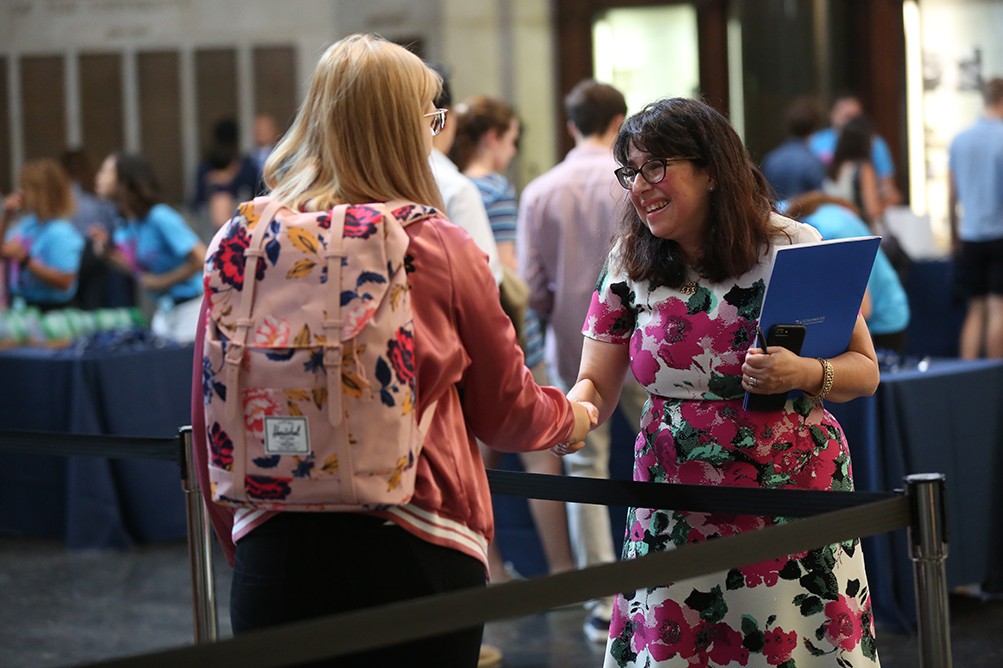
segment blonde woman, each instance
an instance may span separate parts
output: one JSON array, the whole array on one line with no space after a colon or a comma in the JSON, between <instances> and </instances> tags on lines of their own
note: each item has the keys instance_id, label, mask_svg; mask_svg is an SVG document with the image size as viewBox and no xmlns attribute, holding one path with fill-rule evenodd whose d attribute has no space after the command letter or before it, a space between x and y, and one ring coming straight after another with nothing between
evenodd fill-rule
<instances>
[{"instance_id":1,"label":"blonde woman","mask_svg":"<svg viewBox=\"0 0 1003 668\"><path fill-rule=\"evenodd\" d=\"M409 237L407 276L414 315L414 354L408 359L415 382L419 415L432 403L437 404L418 460L415 496L407 504L369 512L242 512L213 506L214 523L225 551L235 562L231 599L231 622L236 633L448 591L486 585L486 552L493 535L490 493L476 438L498 449L575 451L595 418L593 406L569 401L555 388L538 386L522 362L513 330L497 300L497 289L484 256L465 232L441 217L439 195L428 161L432 135L443 127L443 114L431 104L439 90L440 79L415 54L374 36L353 35L334 44L322 55L296 120L265 163L265 180L272 195L245 206L264 207L275 198L294 211L322 215L338 204L403 200L415 203L392 211L399 219L423 210L405 229ZM482 626L377 650L321 665L425 665L471 667L478 664ZM207 476L204 394L215 391L215 380L203 384L203 363L198 359L194 381L193 426L204 480ZM236 224L226 224L211 244L206 267L226 273L239 241ZM216 297L208 287L205 303ZM228 253L213 252L226 243Z\"/></svg>"}]
</instances>

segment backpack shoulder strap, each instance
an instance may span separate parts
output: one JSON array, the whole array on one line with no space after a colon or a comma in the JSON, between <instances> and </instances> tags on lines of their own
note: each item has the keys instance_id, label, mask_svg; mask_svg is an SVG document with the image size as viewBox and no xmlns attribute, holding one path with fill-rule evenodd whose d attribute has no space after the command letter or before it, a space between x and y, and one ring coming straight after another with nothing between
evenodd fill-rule
<instances>
[{"instance_id":1,"label":"backpack shoulder strap","mask_svg":"<svg viewBox=\"0 0 1003 668\"><path fill-rule=\"evenodd\" d=\"M267 230L280 209L284 206L280 201L272 199L266 206L252 232L248 246L243 252L246 259L244 288L241 292L241 298L238 306L237 323L237 333L235 340L242 346L246 344L247 329L252 323L249 318L254 299L257 270L257 266L263 256L262 248ZM252 280L247 280L248 275Z\"/></svg>"}]
</instances>

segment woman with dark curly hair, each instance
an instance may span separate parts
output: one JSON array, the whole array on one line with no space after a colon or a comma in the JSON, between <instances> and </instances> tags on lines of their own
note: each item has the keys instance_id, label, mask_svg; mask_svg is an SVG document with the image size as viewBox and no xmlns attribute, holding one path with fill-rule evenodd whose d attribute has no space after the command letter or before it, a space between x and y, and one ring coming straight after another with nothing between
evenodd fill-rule
<instances>
[{"instance_id":1,"label":"woman with dark curly hair","mask_svg":"<svg viewBox=\"0 0 1003 668\"><path fill-rule=\"evenodd\" d=\"M614 172L627 194L620 234L601 273L583 331L585 338L579 378L568 397L595 403L604 421L616 407L621 380L628 365L649 395L635 444L634 479L643 481L728 486L830 490L852 490L849 451L842 430L821 400L844 401L875 392L879 377L876 357L863 317L858 317L847 352L830 359L804 358L778 346L767 354L754 343L773 247L819 240L816 230L773 212L767 183L750 160L740 139L723 116L702 102L676 98L653 103L624 122L613 150L621 167ZM606 666L681 666L812 665L823 655L828 665L877 665L870 602L858 539L678 583L666 583L618 595L611 623ZM631 508L622 556L629 558L781 523L785 518ZM744 392L770 394L795 390L781 410L757 413L743 409Z\"/></svg>"}]
</instances>

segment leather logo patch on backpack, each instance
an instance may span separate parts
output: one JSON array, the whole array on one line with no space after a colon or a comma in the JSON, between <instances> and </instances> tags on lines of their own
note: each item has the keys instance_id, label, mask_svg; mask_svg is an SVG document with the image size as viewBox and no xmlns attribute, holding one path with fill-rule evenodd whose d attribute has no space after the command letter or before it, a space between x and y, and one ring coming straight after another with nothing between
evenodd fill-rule
<instances>
[{"instance_id":1,"label":"leather logo patch on backpack","mask_svg":"<svg viewBox=\"0 0 1003 668\"><path fill-rule=\"evenodd\" d=\"M266 417L264 421L265 431L264 444L266 453L278 455L310 455L309 421L304 417L290 417Z\"/></svg>"}]
</instances>

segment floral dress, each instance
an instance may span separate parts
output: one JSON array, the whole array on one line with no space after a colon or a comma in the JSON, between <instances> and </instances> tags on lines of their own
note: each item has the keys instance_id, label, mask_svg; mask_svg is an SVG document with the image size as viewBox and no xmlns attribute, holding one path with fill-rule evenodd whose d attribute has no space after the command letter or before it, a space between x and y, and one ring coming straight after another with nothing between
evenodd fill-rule
<instances>
[{"instance_id":1,"label":"floral dress","mask_svg":"<svg viewBox=\"0 0 1003 668\"><path fill-rule=\"evenodd\" d=\"M637 284L616 271L616 248L599 278L583 333L598 341L629 345L631 370L649 394L635 444L634 480L745 487L852 490L849 452L843 432L831 413L799 394L777 412L748 412L742 409L741 364L752 343L769 270L768 252L758 266L738 279L713 284L700 280L691 296L674 289ZM605 666L779 666L786 668L813 666L878 666L869 593L858 539L681 582L665 583L616 596ZM787 522L786 518L630 508L623 551L625 559ZM777 218L789 233L773 240L778 244L803 242L819 238L808 226Z\"/></svg>"}]
</instances>

